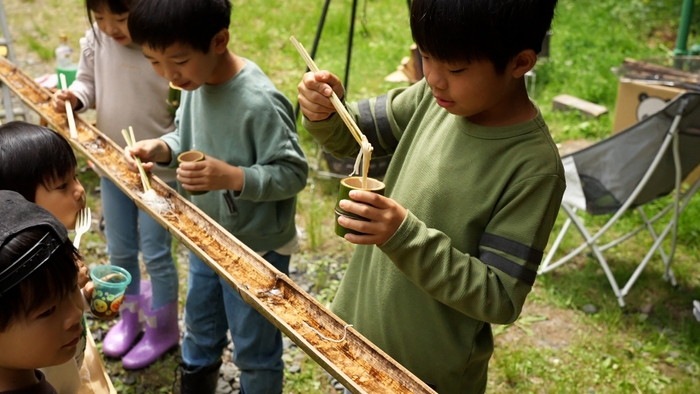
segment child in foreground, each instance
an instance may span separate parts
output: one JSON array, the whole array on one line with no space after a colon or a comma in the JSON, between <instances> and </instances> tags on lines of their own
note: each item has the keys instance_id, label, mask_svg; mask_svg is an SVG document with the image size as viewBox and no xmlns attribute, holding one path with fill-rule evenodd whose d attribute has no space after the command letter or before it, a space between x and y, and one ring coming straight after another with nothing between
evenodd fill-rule
<instances>
[{"instance_id":1,"label":"child in foreground","mask_svg":"<svg viewBox=\"0 0 700 394\"><path fill-rule=\"evenodd\" d=\"M86 200L85 191L76 176L77 162L71 147L63 137L44 127L20 121L13 121L0 126L0 190L10 190L21 194L27 201L35 203L50 212L69 230L75 229L77 213L85 206ZM81 384L79 372L86 350L86 336L84 335L78 345L74 360L43 370L46 377L59 394L69 394L75 392ZM79 284L81 288L87 284L89 277L82 261L78 259L79 277ZM82 324L87 328L85 319Z\"/></svg>"},{"instance_id":2,"label":"child in foreground","mask_svg":"<svg viewBox=\"0 0 700 394\"><path fill-rule=\"evenodd\" d=\"M124 268L131 274L132 283L128 288L121 309L119 322L110 329L103 341L103 351L108 357L121 358L124 369L138 369L150 365L171 348L177 345L180 339L178 321L178 277L171 251L171 234L147 213L143 211L107 177L101 177L100 186L107 248L111 264ZM114 141L124 143L121 130L132 126L137 139L158 138L174 129L173 116L167 109L168 83L154 73L138 45L132 43L127 24L133 0L85 0L89 22L96 21L81 40L81 54L76 81L66 90L57 91L53 99L53 108L60 113L65 111L65 101L69 100L78 113L97 105L96 127ZM175 173L173 169L159 168L153 172L164 181L174 186ZM139 252L142 257L151 281L140 281ZM137 341L144 328L145 334Z\"/></svg>"},{"instance_id":3,"label":"child in foreground","mask_svg":"<svg viewBox=\"0 0 700 394\"><path fill-rule=\"evenodd\" d=\"M86 193L76 175L77 167L76 158L68 142L60 135L44 127L20 121L13 121L0 126L0 190L10 190L20 193L27 201L35 203L50 212L69 230L75 229L77 213L86 206ZM92 347L86 347L87 323L83 318L84 333L78 345L74 360L43 370L46 378L59 394L75 394L79 388L109 386L98 373L88 376L79 374L84 358L88 361L85 370L105 372L98 354L93 354ZM89 294L92 285L87 285L89 277L82 261L78 259L79 285Z\"/></svg>"},{"instance_id":4,"label":"child in foreground","mask_svg":"<svg viewBox=\"0 0 700 394\"><path fill-rule=\"evenodd\" d=\"M125 159L132 170L136 171L134 157L140 157L149 171L155 163L176 167L178 154L193 149L203 151L206 157L203 161L178 165L177 177L186 192L207 192L188 197L201 210L283 273L288 274L290 255L299 249L295 222L296 194L306 186L308 166L298 141L292 106L255 63L228 50L231 3L227 0L150 0L140 2L130 11L129 30L158 74L184 90L176 117L177 130L158 139L140 141L125 151ZM228 341L226 331L230 331L234 347L233 361L241 371L241 392L248 394L276 394L282 392L283 370L281 333L195 254L190 252L187 299L185 305L185 333L181 347L184 365L181 371L181 393L209 394L216 390L222 352Z\"/></svg>"},{"instance_id":5,"label":"child in foreground","mask_svg":"<svg viewBox=\"0 0 700 394\"><path fill-rule=\"evenodd\" d=\"M372 220L367 222L340 216L338 223L367 235L346 234L345 239L357 245L331 309L384 351L440 393L483 393L486 389L488 363L494 347L490 324L506 324L515 322L532 287L565 187L564 174L559 154L539 110L528 96L523 75L534 67L545 34L552 21L556 0L413 0L411 11L411 32L423 58L424 79L410 87L392 90L387 95L347 105L349 110L370 141L375 140L374 151L394 154L385 177L386 197L365 191L351 191L351 200L340 201L341 209ZM358 146L328 100L333 90L342 98L345 93L338 77L326 71L305 74L298 88L304 126L328 151L341 158L357 154Z\"/></svg>"},{"instance_id":6,"label":"child in foreground","mask_svg":"<svg viewBox=\"0 0 700 394\"><path fill-rule=\"evenodd\" d=\"M83 332L81 321L83 301L78 284L78 265L79 255L69 239L65 227L50 212L26 200L21 194L8 190L0 190L0 291L0 373L0 393L23 394L55 394L56 390L47 382L39 368L59 365L73 360Z\"/></svg>"}]
</instances>

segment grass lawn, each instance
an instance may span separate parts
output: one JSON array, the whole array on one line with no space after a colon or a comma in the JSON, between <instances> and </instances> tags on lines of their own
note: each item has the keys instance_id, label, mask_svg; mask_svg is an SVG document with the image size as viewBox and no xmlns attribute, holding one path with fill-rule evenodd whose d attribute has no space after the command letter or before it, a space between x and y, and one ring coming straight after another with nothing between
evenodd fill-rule
<instances>
[{"instance_id":1,"label":"grass lawn","mask_svg":"<svg viewBox=\"0 0 700 394\"><path fill-rule=\"evenodd\" d=\"M510 326L494 326L496 349L490 365L489 393L536 393L696 393L700 384L700 327L691 314L691 301L700 298L700 196L695 197L681 219L674 265L678 286L673 287L662 279L663 265L658 257L653 258L626 299L628 306L621 310L597 261L584 255L552 273L538 278L519 321ZM669 56L675 45L682 2L674 0L560 0L553 28L549 60L538 65L534 99L540 107L557 143L573 139L596 141L611 134L618 82L610 67L620 66L624 58L640 59ZM231 50L258 63L289 98L296 102L296 87L306 66L288 39L294 34L310 52L324 1L235 0L231 26ZM348 101L381 94L402 84L383 81L385 76L395 71L403 56L408 56L411 42L406 1L364 0L358 4L348 95ZM351 247L332 234L332 210L337 182L312 172L308 186L299 197L298 221L306 235L302 251L293 262L311 283L310 291L326 304L331 301ZM74 50L88 27L82 0L13 0L3 2L21 67L35 77L53 70L53 52L60 33L67 33ZM319 67L343 75L352 2L331 2L316 60ZM333 393L322 369L301 354L301 371L286 374L285 393ZM628 278L651 244L651 239L639 237L608 252L614 275L620 280ZM552 97L565 93L606 106L610 112L597 119L587 119L574 112L552 112ZM299 128L303 147L314 168L325 164L318 161L318 149L307 132ZM633 214L623 218L619 231L631 228L640 222ZM120 385L125 392L143 392L138 383ZM84 179L90 191L94 190L96 176L86 173ZM170 378L172 364L163 366L163 382ZM603 224L605 218L589 217L586 223ZM691 32L689 45L700 40L697 30ZM696 12L690 26L700 26L700 12ZM93 197L92 204L99 204L99 197ZM93 233L91 240L101 242Z\"/></svg>"}]
</instances>

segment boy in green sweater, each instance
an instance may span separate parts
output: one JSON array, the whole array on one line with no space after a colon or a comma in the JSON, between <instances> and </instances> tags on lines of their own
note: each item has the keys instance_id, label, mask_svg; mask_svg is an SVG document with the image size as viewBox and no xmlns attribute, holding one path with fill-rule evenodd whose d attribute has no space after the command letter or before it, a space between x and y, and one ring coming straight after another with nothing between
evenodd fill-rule
<instances>
[{"instance_id":1,"label":"boy in green sweater","mask_svg":"<svg viewBox=\"0 0 700 394\"><path fill-rule=\"evenodd\" d=\"M231 7L229 0L150 0L137 3L129 13L128 26L133 41L139 44L157 73L183 90L180 105L175 118L176 130L158 139L140 141L125 152L127 163L136 171L134 157L141 157L148 171L154 162L175 167L179 153L193 149L206 153L204 161L181 164L177 170L177 179L186 191L207 193L188 196L195 205L283 273L288 274L290 257L299 247L295 223L296 196L306 185L308 165L298 142L292 105L254 62L228 50ZM233 361L241 371L241 392L248 394L279 394L282 390L283 379L282 342L280 331L248 303L194 253L190 253L187 297L185 307L185 333L181 347L183 360L181 394L213 394L216 389L222 352L228 341L226 331L230 331L234 347Z\"/></svg>"},{"instance_id":2,"label":"boy in green sweater","mask_svg":"<svg viewBox=\"0 0 700 394\"><path fill-rule=\"evenodd\" d=\"M374 143L374 152L394 154L385 177L386 197L365 191L351 191L351 199L339 202L342 209L372 220L360 221L340 216L338 224L366 235L346 234L345 240L358 244L332 306L334 312L440 393L483 393L486 388L488 363L494 348L490 323L505 324L515 322L532 287L565 187L564 173L558 152L539 110L528 96L523 75L534 67L545 34L552 21L556 0L413 0L411 12L411 30L423 58L424 79L410 87L392 90L387 95L346 105L365 135ZM330 152L339 157L355 156L359 147L329 101L332 89L341 97L345 94L338 77L326 71L305 74L298 88L304 127Z\"/></svg>"}]
</instances>

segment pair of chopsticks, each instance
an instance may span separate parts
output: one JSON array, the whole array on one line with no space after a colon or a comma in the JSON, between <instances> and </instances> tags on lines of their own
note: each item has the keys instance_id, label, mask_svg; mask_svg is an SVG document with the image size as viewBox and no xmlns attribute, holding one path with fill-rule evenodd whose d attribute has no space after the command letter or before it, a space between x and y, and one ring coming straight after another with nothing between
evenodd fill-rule
<instances>
[{"instance_id":1,"label":"pair of chopsticks","mask_svg":"<svg viewBox=\"0 0 700 394\"><path fill-rule=\"evenodd\" d=\"M371 156L373 149L366 137L361 131L335 92L333 90L330 101L343 121L347 126L354 138L360 146L360 153L356 161L355 173L362 157L362 167L363 171L362 178L362 188L367 189L367 178ZM308 68L314 73L320 71L318 67L300 42L293 36L289 38L304 60Z\"/></svg>"},{"instance_id":2,"label":"pair of chopsticks","mask_svg":"<svg viewBox=\"0 0 700 394\"><path fill-rule=\"evenodd\" d=\"M144 193L152 189L150 182L139 157L135 157L135 158L141 179L142 185L144 189ZM121 130L123 136L126 142L128 147L132 148L136 141L133 129L130 125L129 128L129 132L125 129Z\"/></svg>"},{"instance_id":3,"label":"pair of chopsticks","mask_svg":"<svg viewBox=\"0 0 700 394\"><path fill-rule=\"evenodd\" d=\"M66 100L65 103L66 112L70 133L71 139L77 139L78 137L76 126L71 103L70 104L70 100ZM62 91L63 90L67 90L68 86L67 87L66 79L64 74L59 74L60 78L59 76Z\"/></svg>"},{"instance_id":4,"label":"pair of chopsticks","mask_svg":"<svg viewBox=\"0 0 700 394\"><path fill-rule=\"evenodd\" d=\"M351 133L357 142L362 146L362 133L334 91L333 91L330 100L338 113L349 128ZM301 43L292 35L290 39L295 47L302 57L310 70L314 73L320 71L314 61L307 52Z\"/></svg>"}]
</instances>

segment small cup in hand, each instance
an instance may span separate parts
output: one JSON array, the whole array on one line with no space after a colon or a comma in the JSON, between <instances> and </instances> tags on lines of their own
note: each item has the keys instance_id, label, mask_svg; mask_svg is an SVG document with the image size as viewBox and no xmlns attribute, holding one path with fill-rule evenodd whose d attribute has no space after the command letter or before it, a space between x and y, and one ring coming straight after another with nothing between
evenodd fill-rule
<instances>
[{"instance_id":1,"label":"small cup in hand","mask_svg":"<svg viewBox=\"0 0 700 394\"><path fill-rule=\"evenodd\" d=\"M197 162L205 160L205 155L203 152L196 150L190 150L180 154L177 159L179 164L190 162ZM209 192L205 190L201 191L196 191L186 190L187 193L191 195L200 195Z\"/></svg>"},{"instance_id":2,"label":"small cup in hand","mask_svg":"<svg viewBox=\"0 0 700 394\"><path fill-rule=\"evenodd\" d=\"M97 317L104 320L111 320L118 316L120 306L123 300L125 291L131 280L131 276L129 272L120 267L112 265L101 265L90 270L90 276L93 282L94 289L92 295L92 299L90 303L91 312Z\"/></svg>"},{"instance_id":3,"label":"small cup in hand","mask_svg":"<svg viewBox=\"0 0 700 394\"><path fill-rule=\"evenodd\" d=\"M362 189L362 177L348 177L341 180L340 183L338 198L335 208L335 233L342 238L346 233L362 235L364 234L341 226L338 222L338 218L341 216L345 216L355 220L365 221L369 221L369 219L363 217L346 211L341 208L339 204L342 199L351 200L349 194L351 190L364 190L384 195L385 184L382 182L372 178L367 178L368 184L368 189Z\"/></svg>"}]
</instances>

